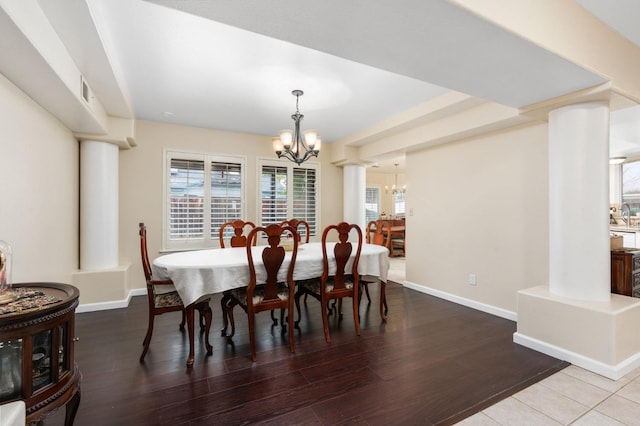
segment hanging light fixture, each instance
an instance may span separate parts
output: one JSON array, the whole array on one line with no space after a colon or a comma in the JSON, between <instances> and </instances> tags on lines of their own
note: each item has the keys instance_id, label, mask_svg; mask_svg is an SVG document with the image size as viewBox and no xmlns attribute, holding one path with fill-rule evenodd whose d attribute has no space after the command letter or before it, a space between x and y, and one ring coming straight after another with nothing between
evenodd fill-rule
<instances>
[{"instance_id":1,"label":"hanging light fixture","mask_svg":"<svg viewBox=\"0 0 640 426\"><path fill-rule=\"evenodd\" d=\"M281 130L278 137L272 138L273 149L279 158L284 157L299 165L311 157L317 157L320 150L321 140L318 136L316 130L308 130L301 134L300 129L300 122L305 116L300 114L298 105L299 97L303 95L303 90L293 90L292 95L296 96L296 112L290 117L295 121L294 130Z\"/></svg>"},{"instance_id":2,"label":"hanging light fixture","mask_svg":"<svg viewBox=\"0 0 640 426\"><path fill-rule=\"evenodd\" d=\"M401 188L398 187L398 174L397 170L399 163L395 163L395 170L396 168L395 175L395 182L391 189L391 193L395 196L397 194L405 194L406 192L406 184ZM388 195L389 192L389 187L385 185L385 190Z\"/></svg>"}]
</instances>

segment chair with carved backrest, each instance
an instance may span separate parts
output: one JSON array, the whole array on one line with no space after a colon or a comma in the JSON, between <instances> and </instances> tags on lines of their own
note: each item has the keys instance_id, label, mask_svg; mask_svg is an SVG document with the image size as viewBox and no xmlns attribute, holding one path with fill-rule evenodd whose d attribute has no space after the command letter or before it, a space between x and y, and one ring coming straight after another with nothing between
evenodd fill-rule
<instances>
[{"instance_id":1,"label":"chair with carved backrest","mask_svg":"<svg viewBox=\"0 0 640 426\"><path fill-rule=\"evenodd\" d=\"M233 230L233 234L229 240L229 247L246 247L247 236L244 234L249 232L257 226L254 223L249 221L245 221L238 219L238 220L226 222L220 227L219 236L220 247L225 249L225 240L227 228L231 228ZM254 240L252 245L256 245L256 241Z\"/></svg>"},{"instance_id":2,"label":"chair with carved backrest","mask_svg":"<svg viewBox=\"0 0 640 426\"><path fill-rule=\"evenodd\" d=\"M367 244L374 244L384 246L390 251L391 247L391 225L389 221L383 220L378 220L374 221L370 221L367 225L366 240ZM363 293L365 293L370 304L371 301L368 285L375 283L380 282L380 315L384 322L385 321L388 310L386 299L386 283L378 278L370 276L362 276L360 283L363 288L359 295L361 299Z\"/></svg>"},{"instance_id":3,"label":"chair with carved backrest","mask_svg":"<svg viewBox=\"0 0 640 426\"><path fill-rule=\"evenodd\" d=\"M294 336L293 305L295 290L293 275L298 248L297 233L293 227L286 225L273 224L266 227L256 227L249 233L247 243L247 255L250 277L248 286L235 289L229 291L229 300L227 304L227 313L231 326L231 334L226 337L229 342L235 333L235 323L233 315L234 306L239 305L247 313L250 339L251 357L254 362L256 358L255 331L255 315L259 312L279 309L288 311L288 324L290 352L295 353ZM267 238L268 244L261 253L260 260L266 271L266 279L264 284L257 284L256 268L254 261L252 246L249 241L256 239L259 235ZM285 233L289 233L294 236L291 252L291 257L285 281L278 281L278 275L286 255L285 250L281 243ZM281 322L283 334L287 326Z\"/></svg>"},{"instance_id":4,"label":"chair with carved backrest","mask_svg":"<svg viewBox=\"0 0 640 426\"><path fill-rule=\"evenodd\" d=\"M298 282L298 289L295 295L295 299L299 322L301 316L300 307L300 297L304 294L309 294L321 302L321 308L325 338L328 344L331 340L328 322L328 305L330 300L341 300L346 297L352 297L353 312L356 334L360 336L360 331L358 307L359 275L357 270L363 243L362 233L359 225L342 222L336 225L331 225L325 228L322 235L323 267L323 272L320 279L303 280ZM333 249L333 254L336 264L335 274L330 275L328 248ZM350 232L356 232L358 239L356 244L348 241ZM328 235L338 233L338 240L335 244L328 242ZM352 264L347 268L355 246L355 254Z\"/></svg>"},{"instance_id":5,"label":"chair with carved backrest","mask_svg":"<svg viewBox=\"0 0 640 426\"><path fill-rule=\"evenodd\" d=\"M228 240L228 246L232 248L246 247L247 241L247 234L257 226L252 221L244 221L238 218L237 220L225 222L219 229L219 242L221 248L225 248L225 238L229 236L229 231L233 232ZM226 312L226 305L229 299L228 292L224 292L220 301L223 320L223 327L221 330L221 335L225 336L228 325L228 320ZM254 238L253 245L255 246L257 242Z\"/></svg>"},{"instance_id":6,"label":"chair with carved backrest","mask_svg":"<svg viewBox=\"0 0 640 426\"><path fill-rule=\"evenodd\" d=\"M308 222L304 220L301 220L293 218L293 219L283 221L280 225L289 225L293 227L298 233L298 239L302 244L302 240L303 234L299 231L300 227L302 227L304 231L304 236L305 240L304 243L309 243L310 235L310 226Z\"/></svg>"},{"instance_id":7,"label":"chair with carved backrest","mask_svg":"<svg viewBox=\"0 0 640 426\"><path fill-rule=\"evenodd\" d=\"M156 280L152 275L151 265L148 258L148 254L146 232L146 227L144 223L139 223L139 232L142 264L146 282L148 300L149 316L148 329L143 344L144 348L139 361L143 361L148 350L153 332L155 316L169 312L182 311L182 321L180 325L180 330L184 330L185 317L184 312L185 307L182 300L177 292L173 287L173 281L169 279L161 280ZM210 298L198 302L193 306L200 312L200 324L205 333L205 343L209 356L212 352L212 347L209 343L209 333L212 320L212 311L209 305Z\"/></svg>"}]
</instances>

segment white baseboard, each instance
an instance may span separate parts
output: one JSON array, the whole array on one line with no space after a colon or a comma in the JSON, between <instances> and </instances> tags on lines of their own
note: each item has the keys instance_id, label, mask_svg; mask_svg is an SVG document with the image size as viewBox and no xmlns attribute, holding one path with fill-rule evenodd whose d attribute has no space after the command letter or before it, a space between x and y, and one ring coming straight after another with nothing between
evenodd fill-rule
<instances>
[{"instance_id":1,"label":"white baseboard","mask_svg":"<svg viewBox=\"0 0 640 426\"><path fill-rule=\"evenodd\" d=\"M90 312L114 309L126 308L129 304L131 297L141 295L147 295L146 288L142 288L138 289L134 289L130 290L126 298L121 300L112 301L95 303L80 304L76 310L76 313Z\"/></svg>"},{"instance_id":2,"label":"white baseboard","mask_svg":"<svg viewBox=\"0 0 640 426\"><path fill-rule=\"evenodd\" d=\"M576 353L516 332L513 336L514 342L547 355L560 359L613 380L618 380L627 374L640 366L640 354L636 354L616 365L609 365L584 356Z\"/></svg>"},{"instance_id":3,"label":"white baseboard","mask_svg":"<svg viewBox=\"0 0 640 426\"><path fill-rule=\"evenodd\" d=\"M635 369L640 367L640 353L637 353L616 365L609 365L576 353L516 332L513 336L513 342L564 361L565 361L613 380L617 380L624 376ZM403 285L408 288L462 305L498 316L510 320L517 321L517 313L506 310L438 290L407 281L403 281Z\"/></svg>"},{"instance_id":4,"label":"white baseboard","mask_svg":"<svg viewBox=\"0 0 640 426\"><path fill-rule=\"evenodd\" d=\"M455 295L428 287L416 284L408 281L404 281L403 285L408 288L446 300L484 312L510 320L517 321L517 313L493 306Z\"/></svg>"}]
</instances>

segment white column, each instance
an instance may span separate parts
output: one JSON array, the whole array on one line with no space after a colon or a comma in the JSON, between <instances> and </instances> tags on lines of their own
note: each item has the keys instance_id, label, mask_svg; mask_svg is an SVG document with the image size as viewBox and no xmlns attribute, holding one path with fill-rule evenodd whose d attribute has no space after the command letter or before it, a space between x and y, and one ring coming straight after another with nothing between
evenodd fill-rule
<instances>
[{"instance_id":1,"label":"white column","mask_svg":"<svg viewBox=\"0 0 640 426\"><path fill-rule=\"evenodd\" d=\"M118 236L119 232L118 219L119 215L118 202L119 198L118 191L119 180L118 173L118 145L100 141L86 140L81 142L80 157L80 266L81 270L90 270L114 268L118 266Z\"/></svg>"},{"instance_id":2,"label":"white column","mask_svg":"<svg viewBox=\"0 0 640 426\"><path fill-rule=\"evenodd\" d=\"M358 224L364 233L366 226L365 201L366 189L366 170L364 166L360 165L345 165L343 168L343 193L344 219L346 222Z\"/></svg>"},{"instance_id":3,"label":"white column","mask_svg":"<svg viewBox=\"0 0 640 426\"><path fill-rule=\"evenodd\" d=\"M598 301L608 301L610 297L609 197L609 166L608 161L609 107L603 103L587 103L568 106L552 111L549 116L549 291L554 294L579 300Z\"/></svg>"}]
</instances>

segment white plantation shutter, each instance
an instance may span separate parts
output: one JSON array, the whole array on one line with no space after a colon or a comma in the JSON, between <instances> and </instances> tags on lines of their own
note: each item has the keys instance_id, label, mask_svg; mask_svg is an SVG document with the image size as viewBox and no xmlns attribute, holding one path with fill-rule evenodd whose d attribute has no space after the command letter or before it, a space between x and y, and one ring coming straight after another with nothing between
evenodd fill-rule
<instances>
[{"instance_id":1,"label":"white plantation shutter","mask_svg":"<svg viewBox=\"0 0 640 426\"><path fill-rule=\"evenodd\" d=\"M204 197L204 161L191 160L171 159L170 184L170 192L169 239L176 239L202 238L203 234L204 219L203 215L204 211L203 201Z\"/></svg>"},{"instance_id":2,"label":"white plantation shutter","mask_svg":"<svg viewBox=\"0 0 640 426\"><path fill-rule=\"evenodd\" d=\"M165 231L163 235L163 249L192 249L212 247L217 245L219 229L224 222L244 217L244 167L245 159L241 157L206 155L208 154L165 151L166 176L167 188L165 195Z\"/></svg>"},{"instance_id":3,"label":"white plantation shutter","mask_svg":"<svg viewBox=\"0 0 640 426\"><path fill-rule=\"evenodd\" d=\"M315 236L317 227L316 220L316 169L294 168L293 171L293 218L301 220L306 220L310 226L310 234Z\"/></svg>"},{"instance_id":4,"label":"white plantation shutter","mask_svg":"<svg viewBox=\"0 0 640 426\"><path fill-rule=\"evenodd\" d=\"M261 173L261 181L260 185L261 189L261 223L264 227L269 224L278 223L288 219L287 194L287 175L288 171L286 167L263 165Z\"/></svg>"},{"instance_id":5,"label":"white plantation shutter","mask_svg":"<svg viewBox=\"0 0 640 426\"><path fill-rule=\"evenodd\" d=\"M241 164L216 162L211 162L211 238L214 239L218 238L220 228L225 222L237 219L242 219L242 196Z\"/></svg>"},{"instance_id":6,"label":"white plantation shutter","mask_svg":"<svg viewBox=\"0 0 640 426\"><path fill-rule=\"evenodd\" d=\"M294 218L307 221L310 226L310 236L316 235L319 222L319 165L306 163L301 168L290 162L284 161L261 159L259 163L261 172L260 179L260 194L259 198L260 214L260 224L264 226L274 223L278 223Z\"/></svg>"}]
</instances>

